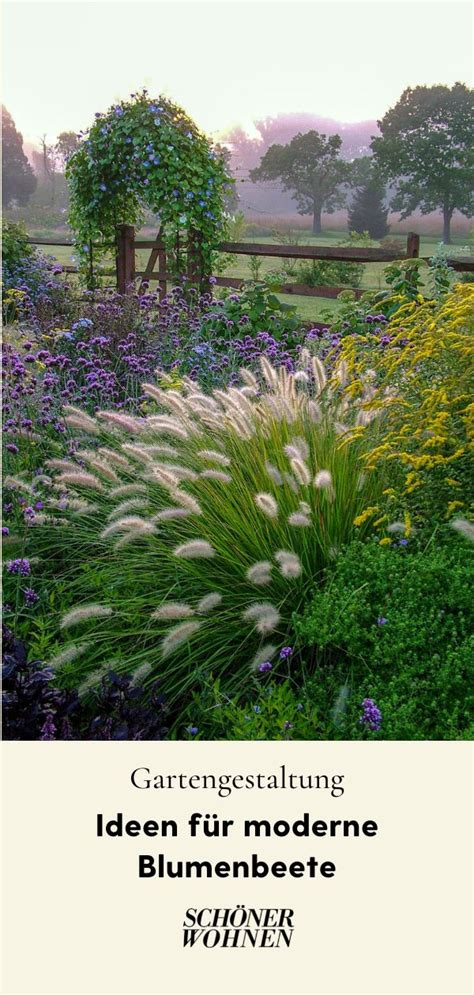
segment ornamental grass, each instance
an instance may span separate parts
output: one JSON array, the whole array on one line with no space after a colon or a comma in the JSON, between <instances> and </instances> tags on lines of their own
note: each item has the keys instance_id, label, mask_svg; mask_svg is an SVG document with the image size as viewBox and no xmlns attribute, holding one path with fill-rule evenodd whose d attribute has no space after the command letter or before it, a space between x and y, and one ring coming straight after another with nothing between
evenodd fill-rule
<instances>
[{"instance_id":1,"label":"ornamental grass","mask_svg":"<svg viewBox=\"0 0 474 995\"><path fill-rule=\"evenodd\" d=\"M353 401L344 395L345 373L342 367L331 384L319 359L304 349L295 375L262 358L260 376L244 368L241 386L204 394L194 382L185 378L180 390L164 390L152 383L142 385L150 403L145 417L106 411L84 415L77 409L65 408L65 419L74 438L68 440L68 459L51 460L49 494L42 517L30 531L32 548L68 595L71 608L59 624L57 652L53 663L61 685L93 690L107 667L159 681L170 700L190 691L208 672L218 676L229 693L238 692L265 661L274 661L274 670L289 664L280 658L280 649L292 640L292 615L302 610L326 568L355 533L354 521L380 498L382 486L377 469L365 469L364 454L377 444L380 429L369 386Z\"/></svg>"}]
</instances>

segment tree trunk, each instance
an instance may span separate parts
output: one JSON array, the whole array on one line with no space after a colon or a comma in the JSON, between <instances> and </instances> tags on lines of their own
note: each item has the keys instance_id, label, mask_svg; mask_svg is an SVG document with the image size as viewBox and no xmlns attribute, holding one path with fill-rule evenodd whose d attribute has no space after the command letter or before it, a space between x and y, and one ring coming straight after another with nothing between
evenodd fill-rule
<instances>
[{"instance_id":1,"label":"tree trunk","mask_svg":"<svg viewBox=\"0 0 474 995\"><path fill-rule=\"evenodd\" d=\"M320 204L314 203L313 212L313 223L312 230L313 234L321 234L322 229L321 226L321 217L322 209Z\"/></svg>"},{"instance_id":2,"label":"tree trunk","mask_svg":"<svg viewBox=\"0 0 474 995\"><path fill-rule=\"evenodd\" d=\"M447 245L451 244L451 238L450 225L453 211L446 205L443 208L443 243Z\"/></svg>"}]
</instances>

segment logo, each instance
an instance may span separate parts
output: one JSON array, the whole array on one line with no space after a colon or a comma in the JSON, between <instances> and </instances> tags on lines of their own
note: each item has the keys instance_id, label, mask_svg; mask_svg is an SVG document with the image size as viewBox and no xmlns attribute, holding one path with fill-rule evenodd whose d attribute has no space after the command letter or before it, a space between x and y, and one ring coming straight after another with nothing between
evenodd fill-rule
<instances>
[{"instance_id":1,"label":"logo","mask_svg":"<svg viewBox=\"0 0 474 995\"><path fill-rule=\"evenodd\" d=\"M237 905L232 908L190 908L186 910L183 925L183 947L191 947L201 945L209 949L220 947L232 948L255 947L277 948L290 946L294 929L293 924L294 910L284 908L248 908L244 905Z\"/></svg>"}]
</instances>

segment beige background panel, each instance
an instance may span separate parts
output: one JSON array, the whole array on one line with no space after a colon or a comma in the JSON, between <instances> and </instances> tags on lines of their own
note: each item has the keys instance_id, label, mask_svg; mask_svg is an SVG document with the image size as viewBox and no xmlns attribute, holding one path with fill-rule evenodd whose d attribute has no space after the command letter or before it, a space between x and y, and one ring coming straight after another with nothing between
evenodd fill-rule
<instances>
[{"instance_id":1,"label":"beige background panel","mask_svg":"<svg viewBox=\"0 0 474 995\"><path fill-rule=\"evenodd\" d=\"M470 744L456 743L4 743L5 789L4 841L6 848L5 995L31 995L189 993L197 995L308 993L332 995L470 995ZM265 949L182 948L182 921L187 907L222 907L235 905L293 907L295 930L290 948ZM213 791L139 791L130 785L130 771L144 765L156 773L274 773L282 763L295 773L345 774L345 794L333 799L326 790L241 790L222 800ZM137 878L138 854L162 852L172 859L244 860L254 851L266 860L332 860L338 866L335 878L159 880ZM375 819L380 835L371 839L294 838L245 840L239 830L244 818L296 819L307 811L313 819ZM178 839L95 838L95 817L100 810L109 819L121 810L128 819L175 818L183 827ZM230 839L188 839L185 823L194 810L237 820Z\"/></svg>"}]
</instances>

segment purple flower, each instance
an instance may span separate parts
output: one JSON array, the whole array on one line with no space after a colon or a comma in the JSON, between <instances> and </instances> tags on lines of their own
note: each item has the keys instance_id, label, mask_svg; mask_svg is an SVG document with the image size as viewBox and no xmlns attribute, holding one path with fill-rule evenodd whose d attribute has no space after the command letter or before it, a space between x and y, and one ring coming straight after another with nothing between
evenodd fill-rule
<instances>
[{"instance_id":1,"label":"purple flower","mask_svg":"<svg viewBox=\"0 0 474 995\"><path fill-rule=\"evenodd\" d=\"M25 601L27 607L31 607L36 604L39 600L39 595L31 588L22 589Z\"/></svg>"},{"instance_id":2,"label":"purple flower","mask_svg":"<svg viewBox=\"0 0 474 995\"><path fill-rule=\"evenodd\" d=\"M388 619L382 616L379 616L377 619L377 623L379 626L383 626L387 624L388 623Z\"/></svg>"},{"instance_id":3,"label":"purple flower","mask_svg":"<svg viewBox=\"0 0 474 995\"><path fill-rule=\"evenodd\" d=\"M260 673L266 673L272 670L272 663L269 661L265 661L260 664L258 669Z\"/></svg>"},{"instance_id":4,"label":"purple flower","mask_svg":"<svg viewBox=\"0 0 474 995\"><path fill-rule=\"evenodd\" d=\"M3 526L1 532L2 530L2 535L7 536L9 535L9 528L5 526Z\"/></svg>"},{"instance_id":5,"label":"purple flower","mask_svg":"<svg viewBox=\"0 0 474 995\"><path fill-rule=\"evenodd\" d=\"M290 721L285 721L283 729L286 731L292 728L292 723L288 722Z\"/></svg>"},{"instance_id":6,"label":"purple flower","mask_svg":"<svg viewBox=\"0 0 474 995\"><path fill-rule=\"evenodd\" d=\"M382 723L382 716L381 712L372 699L366 697L362 702L363 713L360 718L360 722L372 731L379 731Z\"/></svg>"},{"instance_id":7,"label":"purple flower","mask_svg":"<svg viewBox=\"0 0 474 995\"><path fill-rule=\"evenodd\" d=\"M280 659L285 660L289 658L292 655L293 651L293 647L287 646L280 651Z\"/></svg>"},{"instance_id":8,"label":"purple flower","mask_svg":"<svg viewBox=\"0 0 474 995\"><path fill-rule=\"evenodd\" d=\"M18 447L13 443L8 443L6 446L7 451L11 453L16 455L19 451Z\"/></svg>"},{"instance_id":9,"label":"purple flower","mask_svg":"<svg viewBox=\"0 0 474 995\"><path fill-rule=\"evenodd\" d=\"M187 727L186 731L191 735L196 735L198 731L198 727L191 725Z\"/></svg>"},{"instance_id":10,"label":"purple flower","mask_svg":"<svg viewBox=\"0 0 474 995\"><path fill-rule=\"evenodd\" d=\"M40 740L45 741L50 741L56 739L56 732L57 730L53 720L53 715L49 712L42 727L41 731Z\"/></svg>"},{"instance_id":11,"label":"purple flower","mask_svg":"<svg viewBox=\"0 0 474 995\"><path fill-rule=\"evenodd\" d=\"M7 561L7 572L12 575L29 576L31 572L30 561L26 558L16 558L18 559Z\"/></svg>"}]
</instances>

